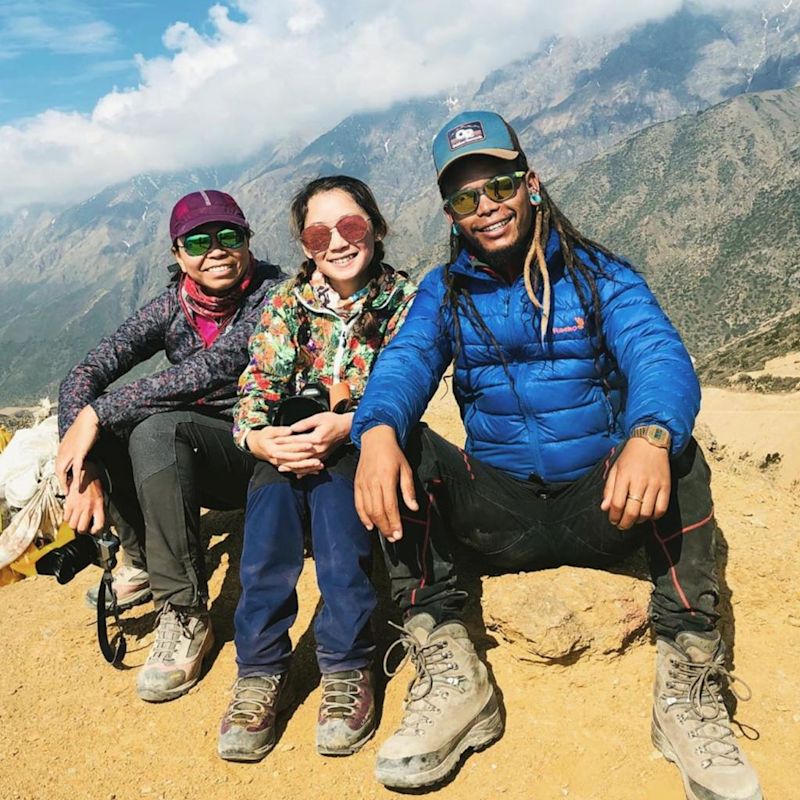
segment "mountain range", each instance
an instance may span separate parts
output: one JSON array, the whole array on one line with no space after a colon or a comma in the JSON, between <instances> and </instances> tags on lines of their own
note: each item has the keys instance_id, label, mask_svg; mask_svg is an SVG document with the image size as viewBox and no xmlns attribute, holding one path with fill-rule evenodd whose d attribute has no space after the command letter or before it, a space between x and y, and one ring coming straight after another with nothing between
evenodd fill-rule
<instances>
[{"instance_id":1,"label":"mountain range","mask_svg":"<svg viewBox=\"0 0 800 800\"><path fill-rule=\"evenodd\" d=\"M53 395L61 376L105 333L165 284L170 260L166 218L175 199L189 190L211 186L227 188L240 201L256 231L253 251L293 270L300 253L288 236L287 211L291 195L310 177L340 171L362 177L372 186L392 229L388 244L389 261L418 275L443 257L446 231L428 152L433 135L449 116L470 107L497 109L516 127L533 165L577 226L640 265L694 353L700 355L756 326L800 297L798 262L800 190L800 94L794 88L800 81L800 8L777 2L772 12L751 9L705 13L689 5L666 19L609 36L580 40L555 38L535 53L517 58L476 85L456 87L446 95L409 101L380 112L352 115L311 143L280 143L243 165L168 175L142 175L67 208L31 207L0 219L0 265L5 279L0 301L0 405L28 402L44 394Z\"/></svg>"}]
</instances>

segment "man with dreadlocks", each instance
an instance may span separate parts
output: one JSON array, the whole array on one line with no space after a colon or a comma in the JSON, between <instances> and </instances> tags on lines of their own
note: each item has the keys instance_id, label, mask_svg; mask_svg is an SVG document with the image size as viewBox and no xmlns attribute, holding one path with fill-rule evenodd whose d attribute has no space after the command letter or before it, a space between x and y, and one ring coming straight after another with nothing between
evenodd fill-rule
<instances>
[{"instance_id":1,"label":"man with dreadlocks","mask_svg":"<svg viewBox=\"0 0 800 800\"><path fill-rule=\"evenodd\" d=\"M365 526L380 529L394 596L405 616L402 643L417 667L400 727L378 752L377 778L388 786L429 787L454 771L464 751L485 746L501 736L502 724L495 692L460 619L466 595L457 589L450 537L479 552L492 567L514 571L562 565L605 567L644 545L655 585L650 610L658 643L652 729L654 744L680 768L687 796L696 800L761 800L758 778L736 743L720 693L726 673L723 644L716 629L719 594L714 566L715 530L709 468L691 434L701 395L689 354L641 276L625 261L579 233L558 208L528 164L515 132L497 113L465 111L446 124L433 141L433 155L446 215L452 225L450 262L425 276L405 325L377 362L354 420L351 437L362 448L356 482L356 506ZM454 362L454 390L468 436L463 452L418 423L450 362Z\"/></svg>"}]
</instances>

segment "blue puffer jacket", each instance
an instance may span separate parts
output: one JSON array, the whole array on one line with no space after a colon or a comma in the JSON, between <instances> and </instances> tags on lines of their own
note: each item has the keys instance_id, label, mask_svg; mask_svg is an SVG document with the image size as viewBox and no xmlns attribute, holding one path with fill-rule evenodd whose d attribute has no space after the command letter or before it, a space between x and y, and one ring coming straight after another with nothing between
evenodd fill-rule
<instances>
[{"instance_id":1,"label":"blue puffer jacket","mask_svg":"<svg viewBox=\"0 0 800 800\"><path fill-rule=\"evenodd\" d=\"M493 344L462 311L459 315L463 345L456 359L454 388L467 434L466 452L523 480L535 475L547 482L574 481L586 473L639 424L657 423L669 429L673 437L672 452L677 455L688 443L700 402L699 385L688 354L676 330L664 314L643 278L627 265L602 258L602 274L597 277L606 346L614 356L597 358L583 309L571 280L565 274L557 234L552 233L545 251L554 292L551 323L543 346L539 339L539 314L526 294L522 275L510 286L462 251L451 269L468 291L497 344ZM424 278L403 329L380 355L355 416L351 437L359 445L361 435L375 425L387 424L395 430L402 445L422 415L454 355L455 337L452 314L445 301L444 266L439 266ZM610 388L603 388L602 374L606 374Z\"/></svg>"}]
</instances>

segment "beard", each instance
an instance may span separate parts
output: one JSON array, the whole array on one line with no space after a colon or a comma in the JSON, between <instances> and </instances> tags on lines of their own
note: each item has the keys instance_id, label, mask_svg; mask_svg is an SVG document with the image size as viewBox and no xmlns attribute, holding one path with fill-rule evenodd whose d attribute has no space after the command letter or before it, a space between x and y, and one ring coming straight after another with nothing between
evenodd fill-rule
<instances>
[{"instance_id":1,"label":"beard","mask_svg":"<svg viewBox=\"0 0 800 800\"><path fill-rule=\"evenodd\" d=\"M525 260L530 248L533 238L533 225L531 225L527 233L508 247L487 251L476 242L462 233L462 240L471 254L497 272L504 275L513 276L522 272Z\"/></svg>"}]
</instances>

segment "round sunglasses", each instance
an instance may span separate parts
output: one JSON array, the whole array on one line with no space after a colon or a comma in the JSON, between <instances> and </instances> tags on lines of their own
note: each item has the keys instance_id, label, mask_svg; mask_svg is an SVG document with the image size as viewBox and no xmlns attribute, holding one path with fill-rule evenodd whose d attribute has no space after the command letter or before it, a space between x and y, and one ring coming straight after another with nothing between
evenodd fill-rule
<instances>
[{"instance_id":1,"label":"round sunglasses","mask_svg":"<svg viewBox=\"0 0 800 800\"><path fill-rule=\"evenodd\" d=\"M321 223L315 223L305 228L300 235L300 239L304 247L313 255L328 250L331 241L333 229L336 229L341 237L350 244L356 244L363 241L369 231L369 221L358 215L346 215L339 219L334 226L330 227Z\"/></svg>"},{"instance_id":2,"label":"round sunglasses","mask_svg":"<svg viewBox=\"0 0 800 800\"><path fill-rule=\"evenodd\" d=\"M198 233L185 236L182 244L178 243L178 247L184 249L187 255L194 257L202 256L211 250L215 242L221 249L238 249L245 243L245 233L240 227L222 228L215 233Z\"/></svg>"},{"instance_id":3,"label":"round sunglasses","mask_svg":"<svg viewBox=\"0 0 800 800\"><path fill-rule=\"evenodd\" d=\"M526 174L525 170L512 173L494 176L488 180L480 187L460 190L448 196L445 200L445 206L457 215L462 216L474 213L478 208L481 195L484 194L495 202L502 202L514 196Z\"/></svg>"}]
</instances>

